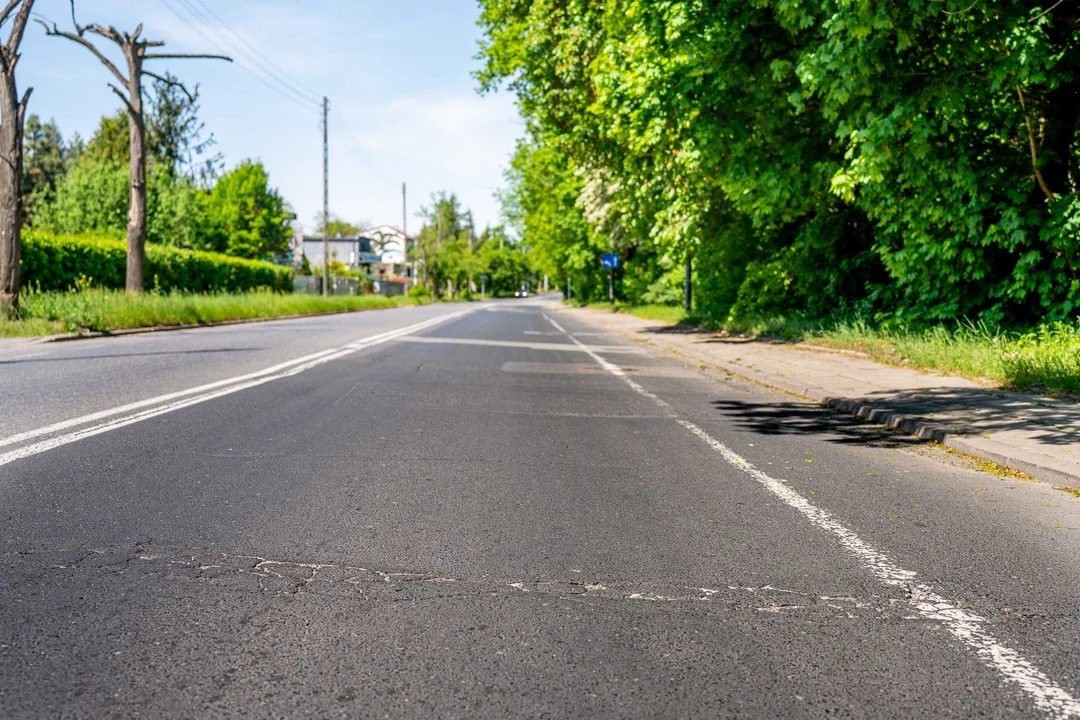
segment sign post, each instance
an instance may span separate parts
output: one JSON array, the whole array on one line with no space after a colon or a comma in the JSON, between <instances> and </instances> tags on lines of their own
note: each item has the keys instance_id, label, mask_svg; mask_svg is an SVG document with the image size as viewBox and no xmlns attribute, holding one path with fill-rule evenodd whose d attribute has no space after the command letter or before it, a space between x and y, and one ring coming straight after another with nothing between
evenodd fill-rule
<instances>
[{"instance_id":1,"label":"sign post","mask_svg":"<svg viewBox=\"0 0 1080 720\"><path fill-rule=\"evenodd\" d=\"M609 270L609 302L614 304L614 289L613 280L614 270L620 267L620 255L613 253L607 253L602 255L601 262L602 267Z\"/></svg>"}]
</instances>

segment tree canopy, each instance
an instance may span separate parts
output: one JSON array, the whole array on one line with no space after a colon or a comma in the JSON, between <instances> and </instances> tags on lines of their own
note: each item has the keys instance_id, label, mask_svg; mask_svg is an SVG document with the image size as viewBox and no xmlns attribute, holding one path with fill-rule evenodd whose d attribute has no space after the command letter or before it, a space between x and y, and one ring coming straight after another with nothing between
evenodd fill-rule
<instances>
[{"instance_id":1,"label":"tree canopy","mask_svg":"<svg viewBox=\"0 0 1080 720\"><path fill-rule=\"evenodd\" d=\"M972 3L959 0L918 0L902 3L837 0L662 0L482 0L483 66L477 78L485 91L505 84L517 94L529 128L511 169L508 210L551 272L574 275L608 249L623 254L637 294L661 290L686 252L694 254L701 310L719 319L759 313L860 311L886 318L951 318L963 315L1015 321L1069 316L1080 299L1076 126L1080 103L1080 57L1076 29L1080 14L1071 3Z\"/></svg>"},{"instance_id":2,"label":"tree canopy","mask_svg":"<svg viewBox=\"0 0 1080 720\"><path fill-rule=\"evenodd\" d=\"M259 258L287 251L290 232L289 217L283 198L270 184L267 172L260 162L246 160L217 180L207 199L206 212L210 249L246 258Z\"/></svg>"}]
</instances>

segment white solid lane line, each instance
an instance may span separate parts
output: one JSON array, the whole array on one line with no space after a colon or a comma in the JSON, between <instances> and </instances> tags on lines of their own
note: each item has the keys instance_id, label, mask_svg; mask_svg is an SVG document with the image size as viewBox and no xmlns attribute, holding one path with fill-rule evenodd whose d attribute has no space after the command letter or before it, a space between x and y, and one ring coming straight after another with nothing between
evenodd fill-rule
<instances>
[{"instance_id":1,"label":"white solid lane line","mask_svg":"<svg viewBox=\"0 0 1080 720\"><path fill-rule=\"evenodd\" d=\"M294 365L309 361L337 352L341 348L332 348L327 350L294 359L259 371L214 382L138 401L67 420L0 439L0 447L14 444L59 431L159 404L190 395L207 391L247 380L272 374Z\"/></svg>"},{"instance_id":2,"label":"white solid lane line","mask_svg":"<svg viewBox=\"0 0 1080 720\"><path fill-rule=\"evenodd\" d=\"M423 330L450 319L460 317L472 311L467 309L359 340L342 346L303 357L256 372L114 408L12 436L0 441L0 445L7 445L107 418L113 419L66 434L53 437L0 454L0 466L68 444L184 408L276 380L292 376L363 349ZM187 399L168 402L182 397Z\"/></svg>"},{"instance_id":3,"label":"white solid lane line","mask_svg":"<svg viewBox=\"0 0 1080 720\"><path fill-rule=\"evenodd\" d=\"M975 652L982 662L1026 693L1038 708L1052 718L1080 718L1080 702L1016 651L1000 642L983 629L986 619L957 605L938 594L928 585L915 582L916 573L896 565L889 557L866 542L826 511L814 505L784 482L766 474L696 425L672 415L678 424L703 440L732 466L750 476L788 505L798 511L817 527L833 535L847 552L853 556L883 584L906 588L910 596L909 602L921 618L941 623L950 633ZM577 344L605 369L622 380L638 393L666 408L670 405L631 379L616 365L598 355L545 314L550 323Z\"/></svg>"}]
</instances>

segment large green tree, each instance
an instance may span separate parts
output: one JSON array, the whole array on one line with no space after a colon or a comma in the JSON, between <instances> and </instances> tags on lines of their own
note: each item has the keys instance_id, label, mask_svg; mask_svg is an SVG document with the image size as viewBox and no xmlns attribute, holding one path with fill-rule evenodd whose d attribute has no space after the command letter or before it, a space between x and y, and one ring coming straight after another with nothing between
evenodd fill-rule
<instances>
[{"instance_id":1,"label":"large green tree","mask_svg":"<svg viewBox=\"0 0 1080 720\"><path fill-rule=\"evenodd\" d=\"M687 251L696 254L702 304L720 319L739 313L797 311L820 314L844 308L931 319L970 314L1016 320L1068 314L1080 299L1076 200L1077 9L1068 2L992 4L929 0L901 3L781 0L663 0L482 0L485 66L478 77L484 90L508 82L529 122L530 145L560 154L562 170L582 180L577 206L599 243L661 270Z\"/></svg>"},{"instance_id":2,"label":"large green tree","mask_svg":"<svg viewBox=\"0 0 1080 720\"><path fill-rule=\"evenodd\" d=\"M77 162L60 182L49 200L35 209L34 227L65 234L95 233L122 236L126 229L129 197L128 168L122 165L97 161L87 154ZM148 173L147 238L149 242L167 244L194 249L215 249L207 238L208 233L205 224L205 193L189 181L175 178L162 167L152 167Z\"/></svg>"},{"instance_id":3,"label":"large green tree","mask_svg":"<svg viewBox=\"0 0 1080 720\"><path fill-rule=\"evenodd\" d=\"M262 258L287 251L290 232L290 215L281 196L276 189L270 186L267 172L259 161L245 160L232 170L218 178L206 201L206 216L208 245L214 250L248 258Z\"/></svg>"},{"instance_id":4,"label":"large green tree","mask_svg":"<svg viewBox=\"0 0 1080 720\"><path fill-rule=\"evenodd\" d=\"M26 118L24 131L23 146L22 187L25 217L28 224L34 224L35 209L49 200L64 177L72 162L73 153L66 144L61 132L54 121L44 122L34 113Z\"/></svg>"}]
</instances>

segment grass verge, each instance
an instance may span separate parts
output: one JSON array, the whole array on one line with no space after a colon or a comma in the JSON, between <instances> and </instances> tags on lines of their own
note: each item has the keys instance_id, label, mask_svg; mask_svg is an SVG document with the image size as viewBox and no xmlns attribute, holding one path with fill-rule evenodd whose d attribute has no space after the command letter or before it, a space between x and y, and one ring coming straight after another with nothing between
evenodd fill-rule
<instances>
[{"instance_id":1,"label":"grass verge","mask_svg":"<svg viewBox=\"0 0 1080 720\"><path fill-rule=\"evenodd\" d=\"M677 324L692 321L681 307L661 305L633 305L617 301L614 305L607 303L572 303L576 306L628 314L645 319L671 324Z\"/></svg>"},{"instance_id":2,"label":"grass verge","mask_svg":"<svg viewBox=\"0 0 1080 720\"><path fill-rule=\"evenodd\" d=\"M1010 389L1045 393L1074 400L1080 399L1080 323L1051 323L1026 331L999 330L980 323L959 322L954 326L937 325L926 328L879 329L859 319L830 323L812 322L801 319L772 318L766 321L719 328L754 336L778 337L790 341L800 341L831 348L860 351L881 362L966 377ZM689 316L680 307L594 303L587 307L626 313L647 319L670 323L708 324Z\"/></svg>"},{"instance_id":3,"label":"grass verge","mask_svg":"<svg viewBox=\"0 0 1080 720\"><path fill-rule=\"evenodd\" d=\"M200 324L232 320L284 317L324 312L350 311L420 304L424 302L415 298L371 295L322 297L313 295L272 293L268 291L210 294L174 293L147 293L131 297L120 291L87 288L74 292L28 292L21 296L19 317L14 320L0 319L0 337L39 336L67 332L102 331L186 324Z\"/></svg>"}]
</instances>

